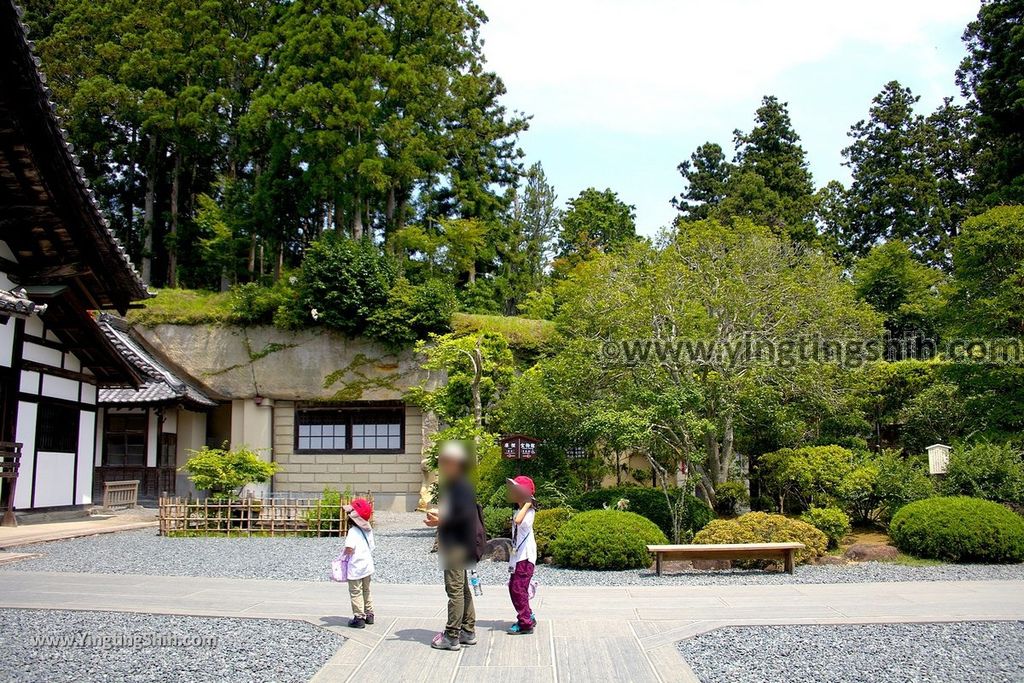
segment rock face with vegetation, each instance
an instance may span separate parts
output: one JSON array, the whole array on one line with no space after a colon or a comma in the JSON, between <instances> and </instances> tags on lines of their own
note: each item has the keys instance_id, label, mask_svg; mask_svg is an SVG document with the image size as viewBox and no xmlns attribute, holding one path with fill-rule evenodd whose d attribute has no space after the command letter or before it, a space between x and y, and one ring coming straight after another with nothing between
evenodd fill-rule
<instances>
[{"instance_id":1,"label":"rock face with vegetation","mask_svg":"<svg viewBox=\"0 0 1024 683\"><path fill-rule=\"evenodd\" d=\"M423 381L425 376L411 352L391 352L379 344L320 329L285 331L269 326L245 327L225 325L177 325L161 324L153 327L137 326L137 331L161 354L218 395L226 399L260 396L288 400L341 399L390 400L400 399L406 389Z\"/></svg>"}]
</instances>

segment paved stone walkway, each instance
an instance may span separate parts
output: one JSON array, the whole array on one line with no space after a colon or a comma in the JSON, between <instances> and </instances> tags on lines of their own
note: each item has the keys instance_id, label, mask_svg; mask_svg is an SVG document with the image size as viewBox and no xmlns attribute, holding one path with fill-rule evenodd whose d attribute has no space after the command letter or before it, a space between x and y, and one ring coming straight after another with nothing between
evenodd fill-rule
<instances>
[{"instance_id":1,"label":"paved stone walkway","mask_svg":"<svg viewBox=\"0 0 1024 683\"><path fill-rule=\"evenodd\" d=\"M477 605L480 644L455 653L431 650L428 642L443 623L445 600L441 586L374 584L374 600L378 623L361 631L346 628L348 601L345 587L323 582L296 582L210 578L0 571L0 607L102 610L176 614L301 619L339 632L350 639L315 677L315 683L393 681L559 682L619 680L641 683L696 680L674 647L676 641L722 626L782 623L863 623L933 621L1014 620L1024 618L1024 581L928 582L844 584L609 587L542 587L534 605L541 623L535 636L515 637L503 633L513 616L504 586L487 585Z\"/></svg>"},{"instance_id":2,"label":"paved stone walkway","mask_svg":"<svg viewBox=\"0 0 1024 683\"><path fill-rule=\"evenodd\" d=\"M128 513L106 517L85 517L64 521L20 524L16 527L0 527L0 550L38 543L115 532L154 527L159 526L154 515Z\"/></svg>"}]
</instances>

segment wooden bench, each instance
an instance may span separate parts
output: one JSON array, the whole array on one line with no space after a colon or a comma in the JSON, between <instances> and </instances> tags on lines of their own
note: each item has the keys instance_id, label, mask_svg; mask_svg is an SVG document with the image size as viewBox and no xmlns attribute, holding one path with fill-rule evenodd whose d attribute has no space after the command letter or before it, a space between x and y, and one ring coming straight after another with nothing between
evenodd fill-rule
<instances>
[{"instance_id":1,"label":"wooden bench","mask_svg":"<svg viewBox=\"0 0 1024 683\"><path fill-rule=\"evenodd\" d=\"M793 574L795 565L795 553L805 547L803 543L795 542L779 543L708 544L664 545L648 545L647 550L655 556L657 575L661 576L663 560L685 560L704 559L709 560L776 559L783 560L786 572Z\"/></svg>"}]
</instances>

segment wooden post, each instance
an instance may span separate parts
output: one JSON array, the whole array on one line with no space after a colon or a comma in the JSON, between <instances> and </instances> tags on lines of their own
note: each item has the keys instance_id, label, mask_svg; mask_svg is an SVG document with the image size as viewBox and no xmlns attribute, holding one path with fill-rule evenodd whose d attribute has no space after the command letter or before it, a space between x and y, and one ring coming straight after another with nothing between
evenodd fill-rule
<instances>
[{"instance_id":1,"label":"wooden post","mask_svg":"<svg viewBox=\"0 0 1024 683\"><path fill-rule=\"evenodd\" d=\"M785 555L785 571L790 574L794 574L795 570L795 549L787 549Z\"/></svg>"},{"instance_id":2,"label":"wooden post","mask_svg":"<svg viewBox=\"0 0 1024 683\"><path fill-rule=\"evenodd\" d=\"M655 553L656 557L656 572L657 576L662 576L662 553Z\"/></svg>"}]
</instances>

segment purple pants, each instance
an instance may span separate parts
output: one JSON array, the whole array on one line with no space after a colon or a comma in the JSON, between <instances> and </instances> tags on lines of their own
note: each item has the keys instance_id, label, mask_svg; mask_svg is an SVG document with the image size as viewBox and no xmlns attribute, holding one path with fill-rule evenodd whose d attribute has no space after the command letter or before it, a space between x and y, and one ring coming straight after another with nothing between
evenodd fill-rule
<instances>
[{"instance_id":1,"label":"purple pants","mask_svg":"<svg viewBox=\"0 0 1024 683\"><path fill-rule=\"evenodd\" d=\"M511 575L508 583L511 600L516 611L518 624L522 628L532 628L534 624L532 617L532 612L529 602L529 587L534 571L534 564L525 559L516 563L515 570Z\"/></svg>"}]
</instances>

